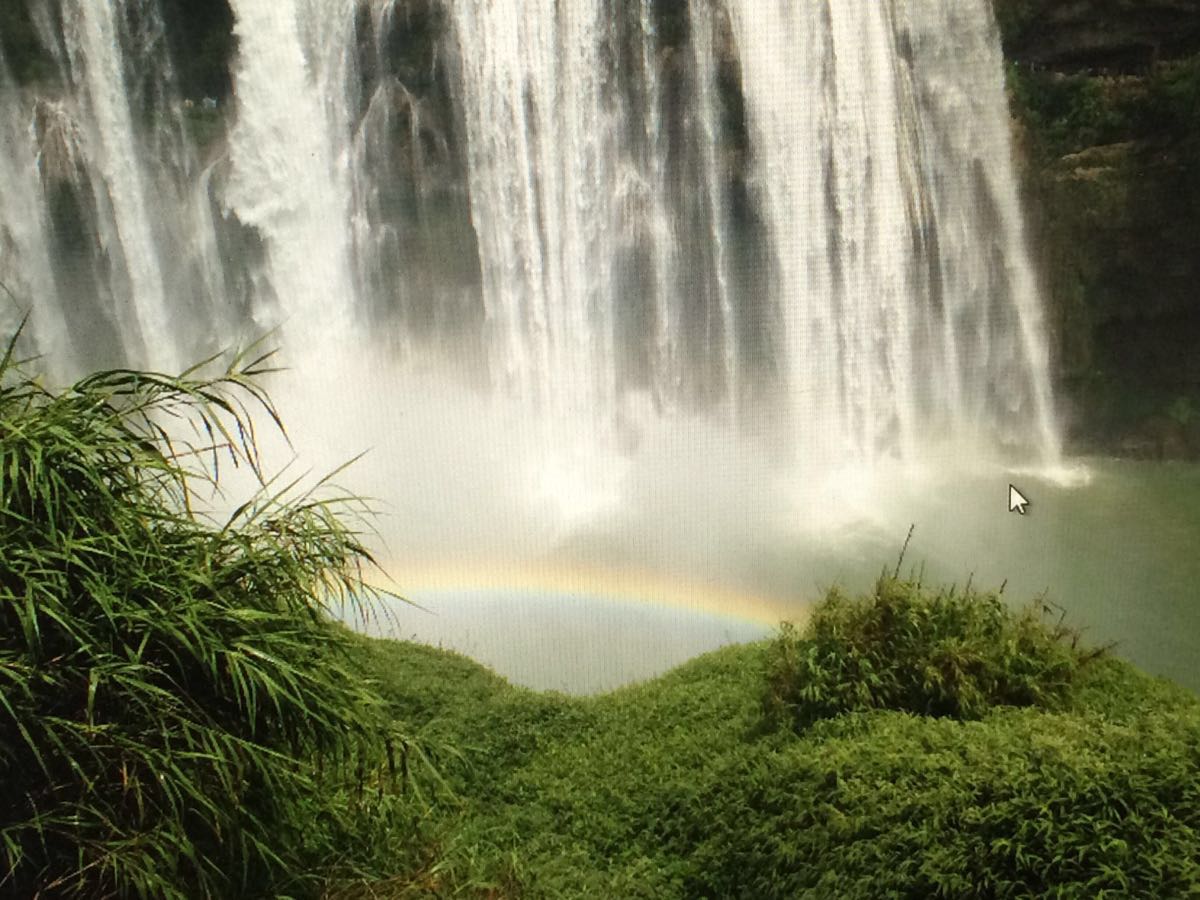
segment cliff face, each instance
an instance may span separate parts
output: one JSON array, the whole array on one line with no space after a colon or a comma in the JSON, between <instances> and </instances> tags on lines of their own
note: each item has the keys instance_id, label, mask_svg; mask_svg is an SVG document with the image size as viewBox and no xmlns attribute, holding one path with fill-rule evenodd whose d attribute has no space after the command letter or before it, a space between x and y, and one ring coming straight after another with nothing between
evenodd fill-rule
<instances>
[{"instance_id":1,"label":"cliff face","mask_svg":"<svg viewBox=\"0 0 1200 900\"><path fill-rule=\"evenodd\" d=\"M1195 0L996 0L995 9L1003 32L1006 53L1011 60L1068 70L1084 68L1130 71L1141 70L1164 58L1176 58L1200 50L1200 3Z\"/></svg>"},{"instance_id":2,"label":"cliff face","mask_svg":"<svg viewBox=\"0 0 1200 900\"><path fill-rule=\"evenodd\" d=\"M1200 3L1195 0L996 0L1009 68L1010 97L1018 128L1033 238L1042 266L1056 330L1059 371L1072 442L1079 448L1153 457L1200 457Z\"/></svg>"}]
</instances>

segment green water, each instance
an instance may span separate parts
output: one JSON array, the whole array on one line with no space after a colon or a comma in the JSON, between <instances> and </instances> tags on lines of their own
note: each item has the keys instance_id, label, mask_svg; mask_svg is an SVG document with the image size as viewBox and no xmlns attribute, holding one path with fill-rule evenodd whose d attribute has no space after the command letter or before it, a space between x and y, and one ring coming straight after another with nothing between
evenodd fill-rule
<instances>
[{"instance_id":1,"label":"green water","mask_svg":"<svg viewBox=\"0 0 1200 900\"><path fill-rule=\"evenodd\" d=\"M1006 569L1012 584L1029 592L1048 586L1052 598L1067 609L1072 620L1089 628L1089 635L1100 641L1118 640L1118 653L1151 671L1200 690L1200 465L1095 461L1092 482L1087 487L1072 489L1047 488L1040 504L1031 510L1026 522L1012 515L1003 522L1003 554L991 564L997 574ZM983 551L989 544L985 530L961 534L958 539L962 552Z\"/></svg>"},{"instance_id":2,"label":"green water","mask_svg":"<svg viewBox=\"0 0 1200 900\"><path fill-rule=\"evenodd\" d=\"M1001 470L975 475L929 473L909 479L897 475L860 483L841 493L774 481L757 468L738 473L732 458L717 476L655 471L640 495L634 484L626 501L575 530L546 557L562 570L583 572L587 566L651 573L660 581L718 588L773 600L782 617L802 618L807 607L834 583L853 591L866 590L884 566L894 567L910 526L915 526L902 571L921 573L925 582L999 588L1015 606L1045 592L1090 644L1116 642L1115 652L1146 670L1200 690L1200 465L1076 460L1057 479ZM477 580L412 596L432 611L402 610L388 633L460 650L521 684L587 694L641 680L724 643L754 639L771 632L767 620L747 621L748 607L700 611L656 608L653 603L611 594L580 576L580 590L568 594L514 583L482 591ZM1008 511L1008 483L1014 483L1032 502L1025 516Z\"/></svg>"},{"instance_id":3,"label":"green water","mask_svg":"<svg viewBox=\"0 0 1200 900\"><path fill-rule=\"evenodd\" d=\"M886 523L844 535L841 550L810 561L809 573L824 583L841 582L852 588L864 588L883 561L896 559L909 520L915 527L904 570L924 568L925 581L962 583L971 577L977 586L995 588L1007 581L1006 596L1016 604L1043 592L1067 612L1067 622L1085 629L1085 639L1095 643L1117 642L1116 653L1152 673L1162 675L1200 691L1200 465L1180 463L1147 463L1092 459L1080 461L1087 474L1087 483L1070 486L1019 473L952 480L942 485L901 487L887 506ZM1007 486L1011 480L1032 502L1025 516L1007 511ZM777 571L787 562L778 558L772 562ZM805 588L803 580L793 583L798 592Z\"/></svg>"}]
</instances>

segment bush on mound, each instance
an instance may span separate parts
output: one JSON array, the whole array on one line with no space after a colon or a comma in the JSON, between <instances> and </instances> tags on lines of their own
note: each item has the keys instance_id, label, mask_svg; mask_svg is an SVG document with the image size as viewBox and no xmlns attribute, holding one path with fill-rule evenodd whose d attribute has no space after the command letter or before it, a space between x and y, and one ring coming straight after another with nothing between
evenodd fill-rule
<instances>
[{"instance_id":1,"label":"bush on mound","mask_svg":"<svg viewBox=\"0 0 1200 900\"><path fill-rule=\"evenodd\" d=\"M975 719L997 706L1037 706L1054 709L1063 700L1079 667L1100 652L1079 650L1077 632L1047 620L1048 606L1039 602L1019 612L1010 611L998 594L956 589L928 590L918 583L884 575L870 596L852 600L834 588L815 609L804 632L786 623L769 650L766 707L771 717L803 727L817 720L855 710L890 709L924 715Z\"/></svg>"},{"instance_id":2,"label":"bush on mound","mask_svg":"<svg viewBox=\"0 0 1200 900\"><path fill-rule=\"evenodd\" d=\"M197 490L215 490L219 460L259 470L248 402L275 413L254 378L266 371L263 358L235 366L217 379L117 371L96 374L59 393L50 392L11 360L12 348L0 363L0 785L0 896L246 896L295 875L294 849L312 843L313 775L341 772L361 783L363 752L384 742L378 703L343 664L348 633L329 624L328 604L367 597L360 567L371 560L349 524L361 507L355 498L272 493L267 484L224 523L196 512ZM182 442L161 425L191 423L198 444Z\"/></svg>"}]
</instances>

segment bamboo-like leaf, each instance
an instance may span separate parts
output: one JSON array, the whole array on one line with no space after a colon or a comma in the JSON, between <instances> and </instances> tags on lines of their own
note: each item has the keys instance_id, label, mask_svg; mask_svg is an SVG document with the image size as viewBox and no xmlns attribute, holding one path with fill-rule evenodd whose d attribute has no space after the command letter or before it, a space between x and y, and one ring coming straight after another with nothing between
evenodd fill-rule
<instances>
[{"instance_id":1,"label":"bamboo-like leaf","mask_svg":"<svg viewBox=\"0 0 1200 900\"><path fill-rule=\"evenodd\" d=\"M264 470L251 406L283 432L278 413L254 379L271 371L269 351L238 358L215 380L201 375L211 359L178 377L121 369L90 375L56 395L20 371L11 348L0 364L0 515L6 542L0 553L0 619L14 626L0 633L0 758L21 780L12 790L27 798L27 819L0 823L9 881L88 896L112 892L161 896L226 896L239 894L238 884L288 869L291 852L280 832L300 834L297 799L312 794L307 768L321 757L341 765L368 745L348 745L384 726L380 707L335 663L346 642L325 618L326 590L350 590L359 602L376 595L357 579L369 554L337 514L370 510L350 496L320 499L312 491L333 492L328 477L301 493L304 478ZM222 455L256 474L261 487L222 526L213 526L194 485L220 490Z\"/></svg>"}]
</instances>

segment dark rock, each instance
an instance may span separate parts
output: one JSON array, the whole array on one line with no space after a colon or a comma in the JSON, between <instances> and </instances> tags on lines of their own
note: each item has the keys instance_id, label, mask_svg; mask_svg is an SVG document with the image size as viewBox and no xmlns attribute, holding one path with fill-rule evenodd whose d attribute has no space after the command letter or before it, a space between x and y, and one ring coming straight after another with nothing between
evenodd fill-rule
<instances>
[{"instance_id":1,"label":"dark rock","mask_svg":"<svg viewBox=\"0 0 1200 900\"><path fill-rule=\"evenodd\" d=\"M1192 454L1188 434L1183 425L1165 415L1157 415L1144 420L1135 431L1127 434L1119 441L1118 448L1123 454L1135 458L1161 460L1179 460L1192 458Z\"/></svg>"},{"instance_id":2,"label":"dark rock","mask_svg":"<svg viewBox=\"0 0 1200 900\"><path fill-rule=\"evenodd\" d=\"M1006 53L1010 59L1041 66L1070 70L1121 72L1142 71L1162 60L1200 51L1200 0L1009 0L996 0L997 14L1004 33Z\"/></svg>"},{"instance_id":3,"label":"dark rock","mask_svg":"<svg viewBox=\"0 0 1200 900\"><path fill-rule=\"evenodd\" d=\"M1200 414L1190 418L1188 422L1183 425L1183 431L1187 445L1188 454L1188 458L1194 460L1200 459Z\"/></svg>"}]
</instances>

